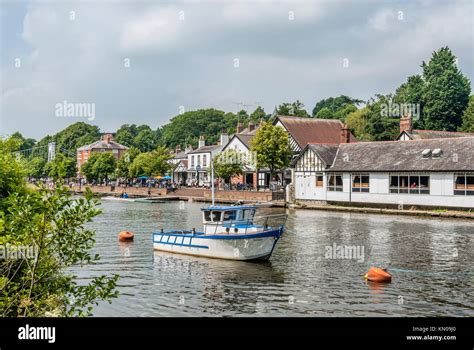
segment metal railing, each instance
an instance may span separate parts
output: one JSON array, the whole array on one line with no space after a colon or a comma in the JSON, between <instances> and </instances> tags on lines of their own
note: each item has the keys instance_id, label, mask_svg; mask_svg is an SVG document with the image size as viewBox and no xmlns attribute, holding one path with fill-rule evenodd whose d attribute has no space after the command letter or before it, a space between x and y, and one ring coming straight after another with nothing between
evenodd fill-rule
<instances>
[{"instance_id":1,"label":"metal railing","mask_svg":"<svg viewBox=\"0 0 474 350\"><path fill-rule=\"evenodd\" d=\"M224 234L239 233L247 234L249 228L255 228L255 226L262 229L255 232L262 232L267 230L270 228L278 228L285 224L287 219L288 214L271 214L269 215L263 215L243 220L231 220L222 222L210 223L205 223L205 230L208 234L210 230L206 230L207 227L214 226L214 234L218 233L218 228L224 228L224 232L219 232Z\"/></svg>"}]
</instances>

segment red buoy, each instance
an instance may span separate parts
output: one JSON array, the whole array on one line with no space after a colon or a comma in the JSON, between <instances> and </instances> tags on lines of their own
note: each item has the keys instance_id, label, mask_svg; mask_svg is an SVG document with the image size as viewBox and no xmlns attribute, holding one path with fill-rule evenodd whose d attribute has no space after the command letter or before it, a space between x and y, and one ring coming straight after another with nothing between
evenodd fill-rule
<instances>
[{"instance_id":1,"label":"red buoy","mask_svg":"<svg viewBox=\"0 0 474 350\"><path fill-rule=\"evenodd\" d=\"M380 282L382 283L387 282L391 282L391 280L392 276L386 270L379 268L375 267L371 267L367 273L364 277L367 280L374 282Z\"/></svg>"},{"instance_id":2,"label":"red buoy","mask_svg":"<svg viewBox=\"0 0 474 350\"><path fill-rule=\"evenodd\" d=\"M128 231L121 231L119 234L118 239L119 237L119 241L124 242L128 242L133 241L134 237L134 234L132 232Z\"/></svg>"}]
</instances>

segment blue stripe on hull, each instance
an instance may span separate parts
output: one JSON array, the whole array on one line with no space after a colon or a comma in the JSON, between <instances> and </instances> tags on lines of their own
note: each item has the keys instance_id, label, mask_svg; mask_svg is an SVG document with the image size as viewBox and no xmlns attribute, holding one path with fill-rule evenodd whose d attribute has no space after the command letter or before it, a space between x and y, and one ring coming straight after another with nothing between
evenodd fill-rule
<instances>
[{"instance_id":1,"label":"blue stripe on hull","mask_svg":"<svg viewBox=\"0 0 474 350\"><path fill-rule=\"evenodd\" d=\"M281 234L281 228L273 230L259 233L252 234L234 235L229 234L209 235L204 235L203 233L191 234L185 234L165 233L167 232L159 233L152 233L155 234L170 237L188 237L192 238L213 239L221 239L225 240L232 239L249 239L256 238L271 237L275 237L279 238Z\"/></svg>"}]
</instances>

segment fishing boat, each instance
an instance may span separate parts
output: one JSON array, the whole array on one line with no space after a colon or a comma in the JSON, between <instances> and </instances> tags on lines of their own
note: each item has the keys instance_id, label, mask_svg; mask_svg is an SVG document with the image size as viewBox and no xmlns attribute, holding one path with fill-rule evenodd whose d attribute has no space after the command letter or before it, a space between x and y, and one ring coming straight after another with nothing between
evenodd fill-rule
<instances>
[{"instance_id":1,"label":"fishing boat","mask_svg":"<svg viewBox=\"0 0 474 350\"><path fill-rule=\"evenodd\" d=\"M201 209L202 213L203 227L202 231L198 231L194 228L186 230L177 230L153 232L153 244L154 250L213 258L247 261L252 260L268 260L272 254L278 241L282 235L287 216L283 214L256 216L258 205L243 205L215 206L214 172L212 157L210 163L211 173L212 205Z\"/></svg>"},{"instance_id":2,"label":"fishing boat","mask_svg":"<svg viewBox=\"0 0 474 350\"><path fill-rule=\"evenodd\" d=\"M155 250L206 257L235 260L268 260L273 252L278 241L282 235L287 216L286 214L280 214L256 216L257 206L253 205L237 205L233 206L211 206L201 209L203 220L203 230L198 232L194 228L190 230L177 230L153 232L153 244Z\"/></svg>"}]
</instances>

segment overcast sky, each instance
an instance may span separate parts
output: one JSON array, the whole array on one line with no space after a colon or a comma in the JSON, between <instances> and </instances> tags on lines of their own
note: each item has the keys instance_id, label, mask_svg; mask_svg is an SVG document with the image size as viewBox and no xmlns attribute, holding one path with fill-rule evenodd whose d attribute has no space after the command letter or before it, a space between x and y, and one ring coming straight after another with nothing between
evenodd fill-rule
<instances>
[{"instance_id":1,"label":"overcast sky","mask_svg":"<svg viewBox=\"0 0 474 350\"><path fill-rule=\"evenodd\" d=\"M317 101L323 98L344 94L366 100L375 94L392 92L410 75L420 73L420 63L430 58L433 51L448 45L458 58L461 70L472 82L474 74L473 23L473 2L445 0L429 1L238 1L186 1L182 2L138 1L1 1L1 135L10 134L18 130L27 137L41 138L47 134L52 134L77 121L88 121L87 116L77 117L56 116L56 104L65 102L86 103L95 106L95 118L89 122L99 126L102 131L114 131L123 123L147 124L154 128L162 125L181 111L212 107L237 112L237 102L242 102L250 112L259 104L270 114L276 105L301 99L309 113Z\"/></svg>"}]
</instances>

